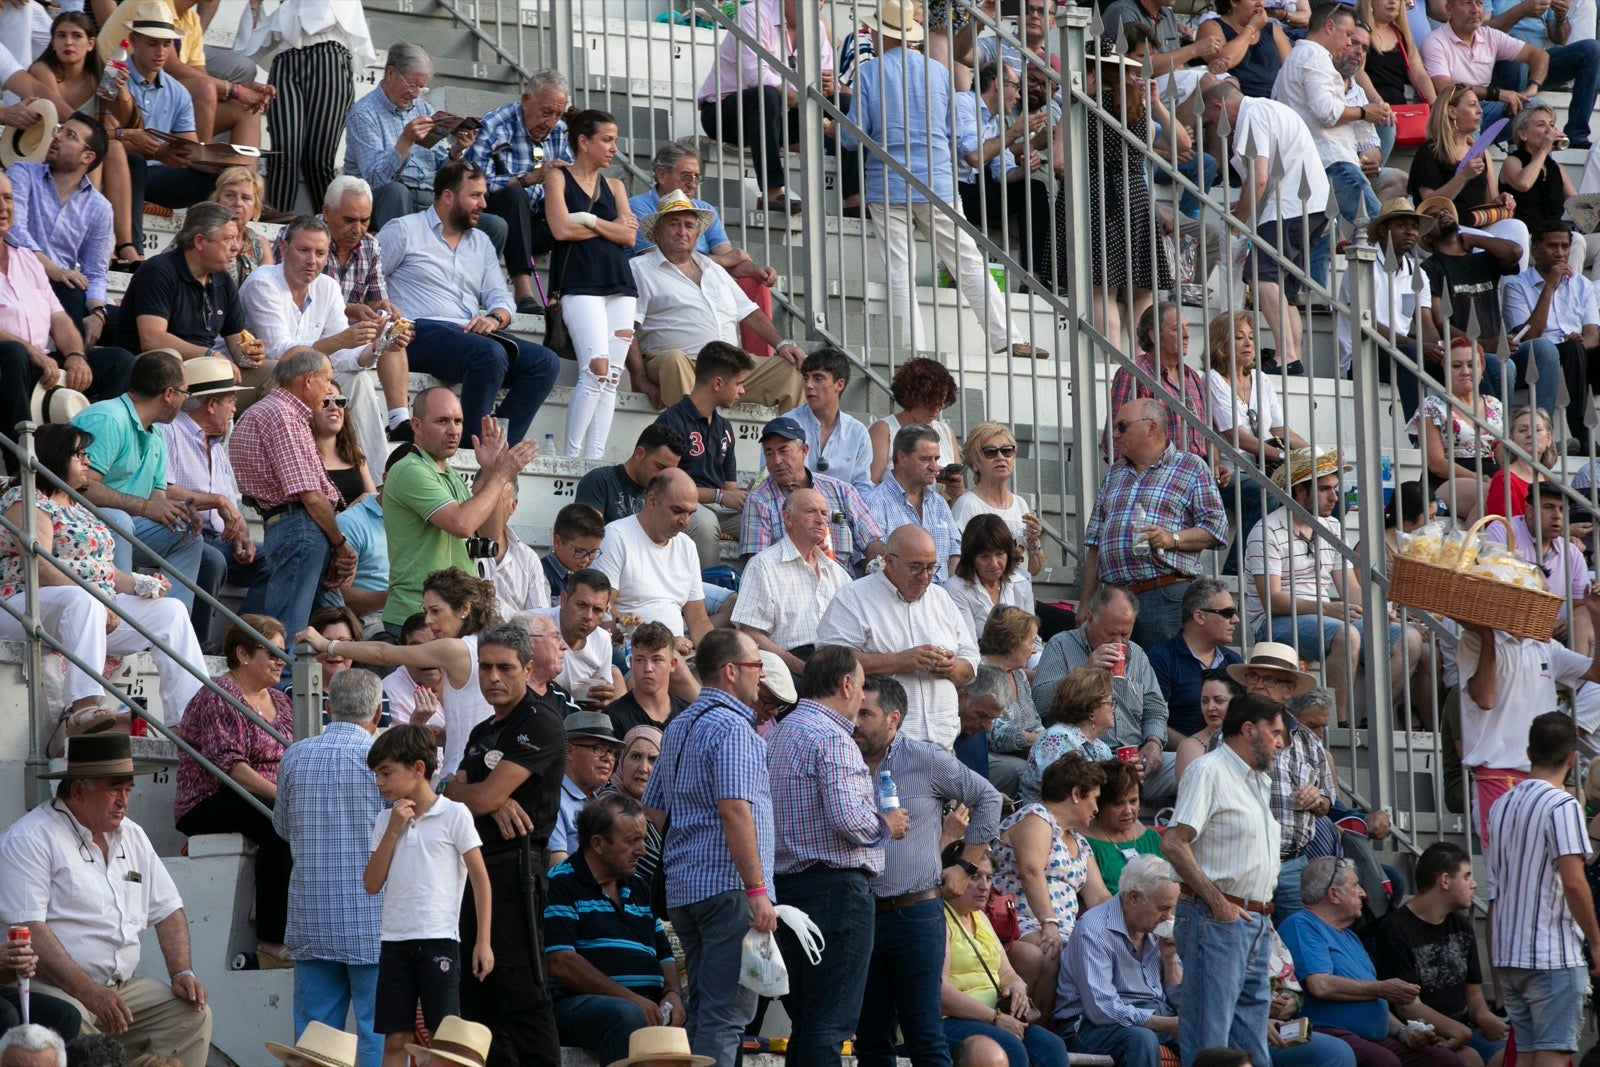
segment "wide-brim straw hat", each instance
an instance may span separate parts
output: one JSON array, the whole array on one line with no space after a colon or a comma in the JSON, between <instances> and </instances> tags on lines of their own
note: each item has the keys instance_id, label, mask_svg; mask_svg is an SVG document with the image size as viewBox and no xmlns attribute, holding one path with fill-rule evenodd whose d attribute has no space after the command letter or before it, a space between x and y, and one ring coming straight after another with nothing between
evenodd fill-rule
<instances>
[{"instance_id":1,"label":"wide-brim straw hat","mask_svg":"<svg viewBox=\"0 0 1600 1067\"><path fill-rule=\"evenodd\" d=\"M1258 642L1252 648L1249 658L1245 662L1228 665L1228 675L1241 685L1246 685L1249 672L1269 670L1293 676L1294 682L1293 696L1302 695L1316 686L1317 681L1314 676L1300 669L1298 655L1292 646L1277 642Z\"/></svg>"},{"instance_id":2,"label":"wide-brim straw hat","mask_svg":"<svg viewBox=\"0 0 1600 1067\"><path fill-rule=\"evenodd\" d=\"M660 1060L686 1064L690 1067L708 1067L716 1061L712 1057L693 1054L690 1049L687 1033L683 1028L668 1026L656 1026L637 1029L629 1036L629 1056L613 1062L606 1067L628 1067L645 1061Z\"/></svg>"},{"instance_id":3,"label":"wide-brim straw hat","mask_svg":"<svg viewBox=\"0 0 1600 1067\"><path fill-rule=\"evenodd\" d=\"M1369 241L1376 242L1381 228L1385 223L1404 218L1410 218L1416 220L1419 226L1419 236L1431 232L1434 227L1434 221L1430 216L1422 214L1419 208L1413 205L1409 197L1402 196L1393 198L1383 203L1379 215L1368 223L1367 236Z\"/></svg>"},{"instance_id":4,"label":"wide-brim straw hat","mask_svg":"<svg viewBox=\"0 0 1600 1067\"><path fill-rule=\"evenodd\" d=\"M435 1032L430 1046L425 1048L413 1043L406 1043L406 1050L413 1057L429 1056L467 1067L485 1067L492 1040L492 1033L487 1026L451 1015L444 1018Z\"/></svg>"},{"instance_id":5,"label":"wide-brim straw hat","mask_svg":"<svg viewBox=\"0 0 1600 1067\"><path fill-rule=\"evenodd\" d=\"M0 127L0 167L6 167L17 162L27 162L40 163L44 161L56 128L59 124L59 115L53 103L43 99L34 99L24 106L41 117L28 128L12 127Z\"/></svg>"},{"instance_id":6,"label":"wide-brim straw hat","mask_svg":"<svg viewBox=\"0 0 1600 1067\"><path fill-rule=\"evenodd\" d=\"M708 230L715 218L713 211L697 207L684 191L674 189L660 198L656 211L646 216L640 223L640 230L645 239L655 243L655 232L657 224L664 218L675 213L692 212L697 216L698 223L697 236L702 235Z\"/></svg>"},{"instance_id":7,"label":"wide-brim straw hat","mask_svg":"<svg viewBox=\"0 0 1600 1067\"><path fill-rule=\"evenodd\" d=\"M923 41L925 34L924 28L916 16L916 5L908 0L880 0L877 13L863 15L860 22L863 26L882 35L910 43Z\"/></svg>"},{"instance_id":8,"label":"wide-brim straw hat","mask_svg":"<svg viewBox=\"0 0 1600 1067\"><path fill-rule=\"evenodd\" d=\"M288 1062L289 1057L325 1067L355 1067L358 1043L356 1035L335 1029L319 1021L311 1021L292 1047L270 1041L265 1043L267 1050L280 1061Z\"/></svg>"},{"instance_id":9,"label":"wide-brim straw hat","mask_svg":"<svg viewBox=\"0 0 1600 1067\"><path fill-rule=\"evenodd\" d=\"M1298 484L1310 480L1315 480L1330 474L1342 474L1353 469L1352 465L1342 463L1342 452L1338 449L1331 449L1318 453L1313 447L1291 449L1288 460L1274 473L1274 481L1281 488L1287 490Z\"/></svg>"},{"instance_id":10,"label":"wide-brim straw hat","mask_svg":"<svg viewBox=\"0 0 1600 1067\"><path fill-rule=\"evenodd\" d=\"M81 392L60 385L46 389L42 381L35 386L30 401L30 412L32 420L37 424L65 424L90 405L88 398Z\"/></svg>"},{"instance_id":11,"label":"wide-brim straw hat","mask_svg":"<svg viewBox=\"0 0 1600 1067\"><path fill-rule=\"evenodd\" d=\"M124 40L129 40L134 32L150 37L181 41L185 35L176 26L176 16L170 5L161 0L124 0L113 12L101 28L96 41L96 47L103 61L109 61L115 56Z\"/></svg>"}]
</instances>

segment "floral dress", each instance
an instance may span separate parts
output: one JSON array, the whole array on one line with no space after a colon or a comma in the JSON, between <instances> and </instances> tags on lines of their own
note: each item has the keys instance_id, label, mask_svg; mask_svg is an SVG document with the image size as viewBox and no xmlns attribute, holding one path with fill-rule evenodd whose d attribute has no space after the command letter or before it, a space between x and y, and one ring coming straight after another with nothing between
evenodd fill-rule
<instances>
[{"instance_id":1,"label":"floral dress","mask_svg":"<svg viewBox=\"0 0 1600 1067\"><path fill-rule=\"evenodd\" d=\"M1424 398L1421 409L1408 422L1406 429L1411 436L1421 439L1423 418L1431 422L1442 435L1453 459L1467 461L1481 457L1487 459L1494 456L1503 416L1501 400L1493 396L1483 395L1484 411L1482 421L1487 428L1481 428L1457 411L1451 398L1430 394Z\"/></svg>"},{"instance_id":2,"label":"floral dress","mask_svg":"<svg viewBox=\"0 0 1600 1067\"><path fill-rule=\"evenodd\" d=\"M1000 826L1000 840L994 847L995 869L993 884L995 891L1015 894L1019 932L1024 936L1039 930L1042 924L1032 912L1022 885L1019 866L1013 847L1004 839L1007 831L1028 816L1036 816L1046 822L1052 833L1052 845L1044 869L1053 914L1063 940L1072 933L1078 913L1078 894L1086 882L1091 845L1076 829L1070 832L1076 848L1076 857L1065 844L1065 833L1055 818L1042 803L1029 803L1012 814Z\"/></svg>"},{"instance_id":3,"label":"floral dress","mask_svg":"<svg viewBox=\"0 0 1600 1067\"><path fill-rule=\"evenodd\" d=\"M1019 784L1019 794L1024 801L1035 801L1039 799L1043 772L1052 764L1067 753L1080 752L1089 762L1101 762L1113 759L1115 755L1106 743L1098 739L1090 740L1078 726L1054 722L1034 744L1028 755L1028 765L1023 772Z\"/></svg>"},{"instance_id":4,"label":"floral dress","mask_svg":"<svg viewBox=\"0 0 1600 1067\"><path fill-rule=\"evenodd\" d=\"M115 596L114 541L108 527L76 503L60 504L41 491L36 496L36 507L50 518L54 535L50 552L58 563L81 579L96 584L108 596ZM0 528L0 599L19 595L24 589L24 549L9 532ZM20 500L21 487L14 487L0 499L0 511L7 511Z\"/></svg>"}]
</instances>

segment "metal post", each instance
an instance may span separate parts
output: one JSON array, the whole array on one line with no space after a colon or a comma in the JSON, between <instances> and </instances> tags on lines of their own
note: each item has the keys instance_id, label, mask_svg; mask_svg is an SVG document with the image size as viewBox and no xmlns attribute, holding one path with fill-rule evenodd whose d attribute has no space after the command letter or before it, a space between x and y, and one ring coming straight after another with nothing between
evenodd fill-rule
<instances>
[{"instance_id":1,"label":"metal post","mask_svg":"<svg viewBox=\"0 0 1600 1067\"><path fill-rule=\"evenodd\" d=\"M1066 296L1071 313L1064 316L1067 345L1073 369L1071 381L1073 422L1078 448L1074 467L1077 519L1079 531L1087 521L1098 492L1098 451L1093 445L1098 419L1095 400L1098 392L1097 355L1085 321L1091 314L1093 296L1092 255L1087 224L1090 213L1087 181L1064 181L1057 195L1072 198L1068 217L1080 221L1062 237L1072 245L1066 257L1068 280ZM1090 12L1075 8L1064 11L1059 21L1063 78L1073 90L1064 94L1065 109L1058 130L1063 142L1066 175L1086 175L1090 165L1087 135L1088 113L1079 98L1084 91L1085 36L1090 22Z\"/></svg>"},{"instance_id":2,"label":"metal post","mask_svg":"<svg viewBox=\"0 0 1600 1067\"><path fill-rule=\"evenodd\" d=\"M1367 621L1363 638L1367 663L1364 691L1367 711L1370 784L1368 797L1371 810L1391 810L1394 799L1393 705L1388 665L1388 622L1386 591L1381 569L1384 558L1380 421L1382 408L1377 371L1378 353L1372 339L1376 250L1359 230L1356 241L1346 253L1354 350L1352 365L1354 393L1357 491L1362 505L1357 512L1359 525L1358 574L1363 615ZM1357 721L1352 708L1352 735Z\"/></svg>"},{"instance_id":3,"label":"metal post","mask_svg":"<svg viewBox=\"0 0 1600 1067\"><path fill-rule=\"evenodd\" d=\"M789 270L802 270L805 277L805 303L809 330L825 326L827 319L827 300L824 252L827 213L824 209L824 157L823 122L825 115L821 90L821 39L817 20L808 16L796 19L798 73L800 93L799 106L801 112L799 161L801 166L802 200L811 209L799 214L802 231L798 258L792 246L789 252ZM787 230L789 223L781 214L774 219Z\"/></svg>"},{"instance_id":4,"label":"metal post","mask_svg":"<svg viewBox=\"0 0 1600 1067\"><path fill-rule=\"evenodd\" d=\"M299 739L320 735L324 729L322 713L324 704L321 665L318 660L316 651L308 642L298 642L294 649L295 656L292 668L292 707L294 738Z\"/></svg>"},{"instance_id":5,"label":"metal post","mask_svg":"<svg viewBox=\"0 0 1600 1067\"><path fill-rule=\"evenodd\" d=\"M36 776L48 765L48 757L41 744L45 724L42 720L49 710L43 706L42 689L44 652L38 637L41 631L39 584L39 559L37 551L23 552L24 584L24 630L27 635L25 664L29 718L26 784L29 808L47 799L48 786ZM37 545L32 517L37 496L37 479L33 469L35 425L29 421L17 425L23 524L31 547Z\"/></svg>"},{"instance_id":6,"label":"metal post","mask_svg":"<svg viewBox=\"0 0 1600 1067\"><path fill-rule=\"evenodd\" d=\"M571 2L557 2L549 5L552 48L548 57L543 57L545 66L558 69L574 89L575 72L573 56L576 37ZM518 23L519 51L523 32L521 7L518 3ZM568 47L560 47L561 43L565 43Z\"/></svg>"}]
</instances>

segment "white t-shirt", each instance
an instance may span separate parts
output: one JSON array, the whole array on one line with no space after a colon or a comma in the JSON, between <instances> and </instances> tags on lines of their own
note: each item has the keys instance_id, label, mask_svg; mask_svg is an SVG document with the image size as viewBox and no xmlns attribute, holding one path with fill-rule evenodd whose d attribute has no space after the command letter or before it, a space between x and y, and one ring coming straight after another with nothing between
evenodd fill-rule
<instances>
[{"instance_id":1,"label":"white t-shirt","mask_svg":"<svg viewBox=\"0 0 1600 1067\"><path fill-rule=\"evenodd\" d=\"M1463 631L1457 646L1462 725L1462 763L1465 767L1530 770L1526 752L1529 728L1536 715L1556 709L1556 686L1577 686L1592 662L1554 641L1540 642L1516 638L1497 631L1495 658L1497 689L1496 707L1481 709L1472 698L1469 686L1478 666L1482 640L1471 631Z\"/></svg>"},{"instance_id":2,"label":"white t-shirt","mask_svg":"<svg viewBox=\"0 0 1600 1067\"><path fill-rule=\"evenodd\" d=\"M396 842L385 885L401 890L384 893L380 938L384 941L459 939L460 905L468 876L463 855L482 846L472 815L464 804L439 795L429 810L413 819ZM370 847L375 852L389 827L392 808L379 812L372 831Z\"/></svg>"},{"instance_id":3,"label":"white t-shirt","mask_svg":"<svg viewBox=\"0 0 1600 1067\"><path fill-rule=\"evenodd\" d=\"M563 667L556 679L557 684L570 693L574 692L573 683L598 681L609 685L612 681L612 643L609 632L598 627L586 638L582 649L568 648L563 661ZM542 612L560 626L560 607L550 607Z\"/></svg>"},{"instance_id":4,"label":"white t-shirt","mask_svg":"<svg viewBox=\"0 0 1600 1067\"><path fill-rule=\"evenodd\" d=\"M1424 279L1419 290L1415 276L1416 262L1412 256L1402 256L1393 271L1386 265L1384 253L1380 247L1373 275L1374 289L1373 303L1374 325L1388 328L1394 332L1410 336L1416 328L1416 313L1419 308L1425 310L1432 308L1431 288ZM1350 320L1346 315L1336 317L1336 336L1340 349L1341 374L1348 374L1353 362L1353 338ZM1345 271L1340 286L1340 300L1348 303L1350 296L1349 286L1350 274Z\"/></svg>"},{"instance_id":5,"label":"white t-shirt","mask_svg":"<svg viewBox=\"0 0 1600 1067\"><path fill-rule=\"evenodd\" d=\"M607 576L618 591L613 611L615 616L636 615L642 622L660 621L679 637L685 634L683 608L689 602L703 600L699 556L692 540L684 533L677 534L665 545L657 545L643 529L635 515L608 523L601 552L593 565Z\"/></svg>"},{"instance_id":6,"label":"white t-shirt","mask_svg":"<svg viewBox=\"0 0 1600 1067\"><path fill-rule=\"evenodd\" d=\"M1248 195L1254 181L1255 158L1264 157L1268 160L1268 181L1258 204L1259 223L1283 218L1295 226L1308 213L1324 213L1327 209L1330 186L1315 143L1305 123L1295 111L1274 100L1245 97L1240 104L1234 146L1233 164ZM1282 159L1285 171L1281 179L1273 179L1273 158ZM1303 180L1310 194L1302 201L1299 194Z\"/></svg>"}]
</instances>

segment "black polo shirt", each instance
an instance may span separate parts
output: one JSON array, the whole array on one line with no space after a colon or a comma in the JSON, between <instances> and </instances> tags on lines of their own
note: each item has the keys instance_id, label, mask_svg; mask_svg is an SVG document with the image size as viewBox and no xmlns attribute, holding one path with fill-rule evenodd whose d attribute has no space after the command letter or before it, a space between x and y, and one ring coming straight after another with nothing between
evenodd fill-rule
<instances>
[{"instance_id":1,"label":"black polo shirt","mask_svg":"<svg viewBox=\"0 0 1600 1067\"><path fill-rule=\"evenodd\" d=\"M529 688L523 700L503 719L488 718L472 729L459 768L471 783L481 783L503 759L526 768L530 775L510 796L520 804L535 826L531 836L536 846L545 847L556 825L566 748L562 715L570 697L553 682L542 697ZM503 837L492 815L483 815L475 820L485 856L515 852L518 840Z\"/></svg>"},{"instance_id":2,"label":"black polo shirt","mask_svg":"<svg viewBox=\"0 0 1600 1067\"><path fill-rule=\"evenodd\" d=\"M148 259L131 278L120 308L115 345L140 353L148 348L139 341L137 320L140 315L157 315L167 320L167 331L186 342L204 347L212 347L218 337L229 337L247 328L248 323L234 280L224 272L213 272L203 287L189 269L181 249L175 247Z\"/></svg>"},{"instance_id":3,"label":"black polo shirt","mask_svg":"<svg viewBox=\"0 0 1600 1067\"><path fill-rule=\"evenodd\" d=\"M675 962L663 927L651 911L649 885L637 874L620 882L618 903L604 893L589 867L583 849L549 871L547 900L543 913L546 955L572 950L602 974L631 991L657 1000L664 991L663 965ZM573 995L580 991L564 989L552 980L554 996Z\"/></svg>"},{"instance_id":4,"label":"black polo shirt","mask_svg":"<svg viewBox=\"0 0 1600 1067\"><path fill-rule=\"evenodd\" d=\"M684 436L687 447L679 465L700 487L718 489L737 481L737 469L734 451L734 436L731 422L715 409L709 419L702 416L687 394L657 417L657 423L671 426Z\"/></svg>"}]
</instances>

